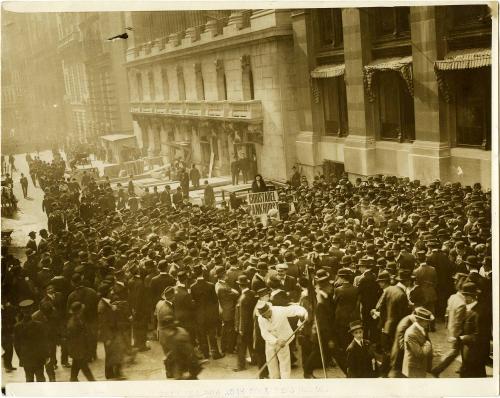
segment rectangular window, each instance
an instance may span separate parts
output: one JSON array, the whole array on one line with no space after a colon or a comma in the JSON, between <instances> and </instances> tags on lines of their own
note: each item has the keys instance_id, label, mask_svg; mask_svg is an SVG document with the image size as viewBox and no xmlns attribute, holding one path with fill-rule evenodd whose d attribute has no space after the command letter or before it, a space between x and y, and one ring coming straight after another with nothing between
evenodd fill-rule
<instances>
[{"instance_id":1,"label":"rectangular window","mask_svg":"<svg viewBox=\"0 0 500 398\"><path fill-rule=\"evenodd\" d=\"M410 7L377 7L372 10L373 22L375 33L375 39L383 39L396 38L402 36L408 36L410 33Z\"/></svg>"},{"instance_id":2,"label":"rectangular window","mask_svg":"<svg viewBox=\"0 0 500 398\"><path fill-rule=\"evenodd\" d=\"M491 25L491 19L488 5L461 5L457 6L453 6L449 7L451 9L453 29L463 29L469 27L474 27L482 25Z\"/></svg>"},{"instance_id":3,"label":"rectangular window","mask_svg":"<svg viewBox=\"0 0 500 398\"><path fill-rule=\"evenodd\" d=\"M343 31L341 9L339 8L332 9L317 9L318 14L319 42L320 47L339 47L343 45Z\"/></svg>"},{"instance_id":4,"label":"rectangular window","mask_svg":"<svg viewBox=\"0 0 500 398\"><path fill-rule=\"evenodd\" d=\"M393 140L401 142L407 142L415 139L415 130L414 107L413 99L408 91L402 78L395 72L382 72L377 75L378 83L379 114L380 120L380 139Z\"/></svg>"},{"instance_id":5,"label":"rectangular window","mask_svg":"<svg viewBox=\"0 0 500 398\"><path fill-rule=\"evenodd\" d=\"M322 79L323 107L324 105L325 135L342 136L347 135L348 129L347 106L345 82L342 76L341 77L333 78Z\"/></svg>"},{"instance_id":6,"label":"rectangular window","mask_svg":"<svg viewBox=\"0 0 500 398\"><path fill-rule=\"evenodd\" d=\"M481 68L481 69L456 72L456 133L457 145L466 146L482 147L485 149L490 149L491 138L491 68Z\"/></svg>"}]
</instances>

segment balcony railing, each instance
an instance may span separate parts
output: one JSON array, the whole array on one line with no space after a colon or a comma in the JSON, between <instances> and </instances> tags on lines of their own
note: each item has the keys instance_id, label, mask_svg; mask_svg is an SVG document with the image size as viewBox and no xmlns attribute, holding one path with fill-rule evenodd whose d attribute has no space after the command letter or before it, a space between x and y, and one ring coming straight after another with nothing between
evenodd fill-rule
<instances>
[{"instance_id":1,"label":"balcony railing","mask_svg":"<svg viewBox=\"0 0 500 398\"><path fill-rule=\"evenodd\" d=\"M173 101L157 103L146 102L138 103L131 103L130 112L136 114L148 114L162 116L174 116L190 118L195 118L239 120L258 120L262 119L262 104L260 100L254 100L250 101Z\"/></svg>"}]
</instances>

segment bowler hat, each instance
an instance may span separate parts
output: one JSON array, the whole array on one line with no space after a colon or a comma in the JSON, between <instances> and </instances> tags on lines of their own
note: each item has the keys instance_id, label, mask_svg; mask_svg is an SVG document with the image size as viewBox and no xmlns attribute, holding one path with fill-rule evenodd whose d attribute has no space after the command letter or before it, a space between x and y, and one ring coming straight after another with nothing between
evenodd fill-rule
<instances>
[{"instance_id":1,"label":"bowler hat","mask_svg":"<svg viewBox=\"0 0 500 398\"><path fill-rule=\"evenodd\" d=\"M250 281L246 275L239 275L237 281L235 282L239 285L249 285L250 283Z\"/></svg>"},{"instance_id":2,"label":"bowler hat","mask_svg":"<svg viewBox=\"0 0 500 398\"><path fill-rule=\"evenodd\" d=\"M390 273L388 271L382 270L384 271L379 272L377 279L377 282L382 281L390 281L391 277Z\"/></svg>"},{"instance_id":3,"label":"bowler hat","mask_svg":"<svg viewBox=\"0 0 500 398\"><path fill-rule=\"evenodd\" d=\"M17 305L21 308L27 308L33 305L34 303L34 301L30 299L25 299L27 300L23 300Z\"/></svg>"},{"instance_id":4,"label":"bowler hat","mask_svg":"<svg viewBox=\"0 0 500 398\"><path fill-rule=\"evenodd\" d=\"M411 280L412 275L411 271L404 269L400 269L396 278L397 281L407 281Z\"/></svg>"},{"instance_id":5,"label":"bowler hat","mask_svg":"<svg viewBox=\"0 0 500 398\"><path fill-rule=\"evenodd\" d=\"M321 269L316 272L315 279L316 282L322 282L328 280L330 277L330 275L326 270L322 269Z\"/></svg>"},{"instance_id":6,"label":"bowler hat","mask_svg":"<svg viewBox=\"0 0 500 398\"><path fill-rule=\"evenodd\" d=\"M340 277L350 277L354 276L354 274L352 270L348 268L342 268L338 271L337 276Z\"/></svg>"},{"instance_id":7,"label":"bowler hat","mask_svg":"<svg viewBox=\"0 0 500 398\"><path fill-rule=\"evenodd\" d=\"M477 294L478 294L478 290L476 284L475 284L471 282L467 282L465 283L464 283L461 289L461 293L464 295L468 295L473 296Z\"/></svg>"}]
</instances>

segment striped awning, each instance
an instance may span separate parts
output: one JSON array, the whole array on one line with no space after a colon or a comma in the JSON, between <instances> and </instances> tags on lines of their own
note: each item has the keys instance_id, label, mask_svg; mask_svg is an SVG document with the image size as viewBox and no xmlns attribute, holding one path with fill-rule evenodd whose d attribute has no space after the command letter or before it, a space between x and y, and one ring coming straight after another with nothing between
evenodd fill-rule
<instances>
[{"instance_id":1,"label":"striped awning","mask_svg":"<svg viewBox=\"0 0 500 398\"><path fill-rule=\"evenodd\" d=\"M459 70L480 68L490 66L491 64L491 49L487 48L482 49L468 49L449 52L443 60L435 61L435 69L439 71Z\"/></svg>"},{"instance_id":2,"label":"striped awning","mask_svg":"<svg viewBox=\"0 0 500 398\"><path fill-rule=\"evenodd\" d=\"M311 73L311 78L331 78L338 77L344 75L345 71L345 64L330 64L326 65L322 65L315 68Z\"/></svg>"},{"instance_id":3,"label":"striped awning","mask_svg":"<svg viewBox=\"0 0 500 398\"><path fill-rule=\"evenodd\" d=\"M451 102L453 99L453 90L450 86L450 83L447 79L447 72L481 68L491 66L491 49L487 48L473 48L448 52L444 59L435 61L434 68L440 92L446 102Z\"/></svg>"},{"instance_id":4,"label":"striped awning","mask_svg":"<svg viewBox=\"0 0 500 398\"><path fill-rule=\"evenodd\" d=\"M375 74L379 72L394 71L399 73L405 82L409 92L413 97L413 87L412 64L412 56L405 56L407 57L402 57L379 59L375 60L364 68L364 80L366 88L370 101L374 101L375 95L373 89L373 78Z\"/></svg>"}]
</instances>

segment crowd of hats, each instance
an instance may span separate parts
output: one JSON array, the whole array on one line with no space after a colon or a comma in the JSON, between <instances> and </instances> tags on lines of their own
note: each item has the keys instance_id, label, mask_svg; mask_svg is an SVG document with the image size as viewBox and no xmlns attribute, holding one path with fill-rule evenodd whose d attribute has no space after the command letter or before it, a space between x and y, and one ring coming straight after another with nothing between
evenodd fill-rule
<instances>
[{"instance_id":1,"label":"crowd of hats","mask_svg":"<svg viewBox=\"0 0 500 398\"><path fill-rule=\"evenodd\" d=\"M464 188L458 184L441 184L437 181L428 186L403 178L380 176L352 184L346 177L335 183L328 183L319 178L307 186L279 188L280 200L294 202L294 214L281 214L281 220L273 220L268 226L246 213L245 209L210 208L184 203L175 208L157 204L134 212L126 209L120 211L104 210L95 211L89 220L83 220L77 210L67 216L68 229L50 237L50 251L61 253L67 262L79 258L81 264L74 272L83 274L86 264L97 264L104 278L121 280L143 268L154 268L158 265L173 274L180 271L190 272L203 265L225 267L238 264L251 271L276 266L304 254L313 253L327 254L337 244L345 249L345 254L340 260L341 272L352 272L351 267L379 267L379 278L387 278L395 273L400 278L410 277L406 269L398 272L395 257L402 248L415 252L419 261L429 248L444 246L451 256L457 256L464 247L481 250L466 260L480 268L478 256L486 256L491 245L490 215L491 197L490 192L483 192L479 185ZM90 195L98 195L105 188L95 185ZM470 228L464 228L470 215L477 220Z\"/></svg>"}]
</instances>

